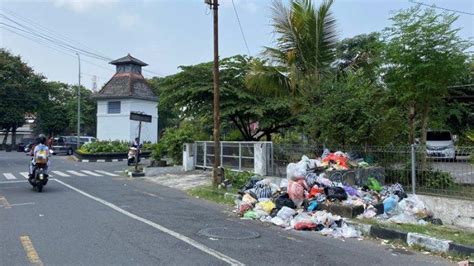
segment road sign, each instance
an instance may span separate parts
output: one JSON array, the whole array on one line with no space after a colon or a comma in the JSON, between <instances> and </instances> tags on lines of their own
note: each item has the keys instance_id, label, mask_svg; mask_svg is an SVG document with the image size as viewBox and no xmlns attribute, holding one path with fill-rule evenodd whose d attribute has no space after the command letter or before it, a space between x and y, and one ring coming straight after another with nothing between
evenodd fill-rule
<instances>
[{"instance_id":1,"label":"road sign","mask_svg":"<svg viewBox=\"0 0 474 266\"><path fill-rule=\"evenodd\" d=\"M132 120L144 122L151 123L152 121L152 116L144 113L136 112L130 112L130 120Z\"/></svg>"}]
</instances>

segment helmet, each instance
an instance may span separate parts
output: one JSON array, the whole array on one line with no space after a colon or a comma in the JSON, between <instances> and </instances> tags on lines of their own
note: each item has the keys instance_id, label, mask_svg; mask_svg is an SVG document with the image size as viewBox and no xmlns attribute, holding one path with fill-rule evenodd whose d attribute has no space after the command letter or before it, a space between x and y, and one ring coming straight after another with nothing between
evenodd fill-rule
<instances>
[{"instance_id":1,"label":"helmet","mask_svg":"<svg viewBox=\"0 0 474 266\"><path fill-rule=\"evenodd\" d=\"M46 142L46 138L44 134L40 134L38 137L38 142L42 144L45 144Z\"/></svg>"}]
</instances>

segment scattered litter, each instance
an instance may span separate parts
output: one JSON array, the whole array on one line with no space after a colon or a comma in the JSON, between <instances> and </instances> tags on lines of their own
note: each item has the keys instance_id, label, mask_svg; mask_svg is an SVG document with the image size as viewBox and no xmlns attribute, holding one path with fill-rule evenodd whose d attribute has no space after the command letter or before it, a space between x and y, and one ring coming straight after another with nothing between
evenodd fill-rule
<instances>
[{"instance_id":1,"label":"scattered litter","mask_svg":"<svg viewBox=\"0 0 474 266\"><path fill-rule=\"evenodd\" d=\"M354 217L379 220L385 222L416 224L424 225L429 223L436 224L442 224L441 220L433 217L432 213L418 197L412 195L408 196L401 185L397 183L385 185L383 176L375 175L349 180L344 179L344 173L352 169L363 169L369 171L377 169L355 153L346 153L339 151L332 153L326 149L321 157L313 159L303 156L299 162L287 164L287 178L282 180L277 184L273 184L271 179L263 179L257 175L253 177L239 190L240 200L236 200L236 212L245 219L255 219L266 223L270 223L288 230L299 230L316 231L323 235L339 239L350 238L363 239L360 231L353 226L346 223L345 219ZM382 241L382 245L388 245L389 241Z\"/></svg>"}]
</instances>

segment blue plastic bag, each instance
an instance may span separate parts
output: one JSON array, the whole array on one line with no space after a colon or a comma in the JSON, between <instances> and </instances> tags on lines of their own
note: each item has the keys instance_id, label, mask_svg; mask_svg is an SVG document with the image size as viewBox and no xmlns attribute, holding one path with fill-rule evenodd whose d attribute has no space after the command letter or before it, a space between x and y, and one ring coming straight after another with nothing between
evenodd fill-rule
<instances>
[{"instance_id":1,"label":"blue plastic bag","mask_svg":"<svg viewBox=\"0 0 474 266\"><path fill-rule=\"evenodd\" d=\"M396 196L391 196L387 198L383 201L384 209L384 213L390 214L395 208L397 206L398 202L398 200Z\"/></svg>"}]
</instances>

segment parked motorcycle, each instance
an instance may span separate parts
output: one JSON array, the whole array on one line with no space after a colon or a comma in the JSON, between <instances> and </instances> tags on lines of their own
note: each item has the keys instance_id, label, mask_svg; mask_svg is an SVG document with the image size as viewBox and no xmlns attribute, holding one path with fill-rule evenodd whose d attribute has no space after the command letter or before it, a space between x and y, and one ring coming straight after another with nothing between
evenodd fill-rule
<instances>
[{"instance_id":1,"label":"parked motorcycle","mask_svg":"<svg viewBox=\"0 0 474 266\"><path fill-rule=\"evenodd\" d=\"M134 147L129 147L128 155L128 159L127 164L129 166L134 165L132 164L136 163L138 152L138 148ZM138 162L140 162L140 160L138 157Z\"/></svg>"}]
</instances>

